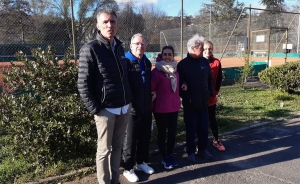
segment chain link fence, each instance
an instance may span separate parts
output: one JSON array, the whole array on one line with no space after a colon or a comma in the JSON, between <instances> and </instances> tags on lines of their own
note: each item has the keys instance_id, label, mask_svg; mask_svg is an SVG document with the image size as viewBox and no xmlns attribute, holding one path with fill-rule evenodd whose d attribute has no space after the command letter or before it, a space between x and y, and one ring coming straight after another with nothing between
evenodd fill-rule
<instances>
[{"instance_id":1,"label":"chain link fence","mask_svg":"<svg viewBox=\"0 0 300 184\"><path fill-rule=\"evenodd\" d=\"M110 7L116 9L118 16L118 20L119 28L117 33L117 37L124 42L125 51L129 49L130 39L132 35L138 32L144 34L148 41L147 52L152 53L160 52L161 48L165 45L172 45L175 49L176 53L180 53L183 46L183 53L187 53L186 43L188 39L197 33L208 39L210 35L211 40L214 44L214 51L217 55L225 52L225 57L229 57L242 55L245 49L245 40L247 36L248 18L243 18L239 20L235 31L233 28L237 20L219 22L215 22L208 24L201 23L201 19L190 16L185 16L183 20L183 45L181 46L181 22L180 17L172 17L166 16L164 12L150 5L144 5L136 6L132 3L116 4L116 1L99 1L95 0L83 1L74 1L73 7L74 13L74 36L72 33L72 16L69 0L64 0L60 1L40 1L40 4L32 4L39 1L24 1L24 4L17 6L12 6L4 4L0 5L0 61L10 61L15 60L14 55L16 52L21 50L28 55L31 56L31 49L38 47L45 48L49 45L56 47L56 54L60 57L65 53L68 47L72 46L73 35L76 43L77 54L80 47L85 43L95 38L96 28L96 15L99 10L105 7ZM261 11L261 13L252 13L250 31L266 29L270 29L270 27L282 27L289 28L288 35L288 42L294 46L291 52L298 52L299 24L299 15L294 15L286 13L274 14ZM280 40L280 33L272 34L270 42L271 50L274 50L274 45L283 44ZM282 47L276 52L283 52ZM155 55L147 55L153 59Z\"/></svg>"},{"instance_id":2,"label":"chain link fence","mask_svg":"<svg viewBox=\"0 0 300 184\"><path fill-rule=\"evenodd\" d=\"M266 11L252 15L250 27L249 31L251 32L250 43L251 50L261 50L268 51L268 36L270 31L270 53L275 52L282 53L286 51L282 49L286 39L286 30L288 30L287 42L293 46L291 53L299 53L299 47L299 15L293 15L288 13L272 14L267 14ZM187 52L186 44L188 39L192 37L195 33L203 36L207 41L209 37L209 26L211 26L211 40L214 44L214 51L215 55L220 55L225 51L225 57L242 56L245 52L248 42L247 38L248 24L248 18L244 18L239 21L235 30L233 28L237 20L221 22L209 24L192 25L183 28L183 53ZM181 33L180 28L175 28L160 31L160 43L161 47L169 44L175 47L176 52L180 53L180 45ZM258 40L259 37L265 37L263 41ZM232 33L232 37L228 36Z\"/></svg>"},{"instance_id":3,"label":"chain link fence","mask_svg":"<svg viewBox=\"0 0 300 184\"><path fill-rule=\"evenodd\" d=\"M39 47L43 49L50 45L55 47L57 56L62 56L66 52L67 48L73 45L73 35L76 45L77 54L81 46L85 43L95 38L96 30L96 14L102 9L108 7L115 9L118 16L118 28L117 36L124 44L125 49L129 50L130 39L132 35L139 32L145 35L149 42L147 52L160 52L159 37L159 31L170 26L168 19L162 11L156 9L150 5L143 5L138 8L132 3L118 4L114 1L99 1L95 0L83 1L74 1L73 7L74 13L74 36L72 33L72 14L69 1L63 0L61 1L49 1L49 3L44 5L43 10L34 10L33 4L26 3L13 6L10 4L0 4L0 61L9 61L16 60L14 56L16 52L21 51L30 56L32 48ZM179 27L178 20L173 19L171 27Z\"/></svg>"}]
</instances>

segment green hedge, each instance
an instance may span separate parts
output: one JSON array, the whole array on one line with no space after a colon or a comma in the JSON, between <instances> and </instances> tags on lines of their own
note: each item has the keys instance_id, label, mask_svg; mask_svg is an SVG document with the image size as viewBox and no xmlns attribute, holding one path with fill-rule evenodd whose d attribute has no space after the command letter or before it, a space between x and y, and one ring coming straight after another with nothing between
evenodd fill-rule
<instances>
[{"instance_id":1,"label":"green hedge","mask_svg":"<svg viewBox=\"0 0 300 184\"><path fill-rule=\"evenodd\" d=\"M9 93L2 93L0 97L0 128L6 132L6 139L1 141L0 145L10 148L8 152L0 149L2 155L7 155L13 158L26 158L27 163L31 165L32 170L56 163L58 161L66 161L78 158L93 158L96 151L96 142L97 138L95 126L93 123L93 118L87 111L78 93L77 86L78 64L70 61L71 51L70 49L65 56L63 64L59 64L53 48L49 47L45 50L39 49L33 49L32 54L36 59L31 62L22 52L16 55L23 64L23 67L16 66L12 61L12 70L5 73L4 81L13 92ZM4 179L0 176L0 182Z\"/></svg>"},{"instance_id":2,"label":"green hedge","mask_svg":"<svg viewBox=\"0 0 300 184\"><path fill-rule=\"evenodd\" d=\"M264 70L259 73L259 77L261 82L271 87L284 91L291 93L296 91L299 90L300 86L300 61L296 61L298 62L292 62L286 63L282 65L271 67Z\"/></svg>"}]
</instances>

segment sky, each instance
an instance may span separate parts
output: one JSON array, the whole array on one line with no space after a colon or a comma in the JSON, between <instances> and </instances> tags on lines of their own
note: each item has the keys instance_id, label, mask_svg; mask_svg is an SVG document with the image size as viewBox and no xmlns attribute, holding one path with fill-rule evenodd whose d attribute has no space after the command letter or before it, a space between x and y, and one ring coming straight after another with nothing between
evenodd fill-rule
<instances>
[{"instance_id":1,"label":"sky","mask_svg":"<svg viewBox=\"0 0 300 184\"><path fill-rule=\"evenodd\" d=\"M136 2L141 3L152 3L159 7L162 10L169 16L177 16L181 15L179 13L181 9L181 0L139 0ZM183 0L183 5L184 13L188 15L197 15L202 3L210 3L210 0ZM239 0L239 2L243 2L246 7L249 7L250 3L252 8L265 8L258 2L261 0ZM298 0L285 0L286 3L291 4L296 2ZM115 0L118 2L123 2L128 0Z\"/></svg>"},{"instance_id":2,"label":"sky","mask_svg":"<svg viewBox=\"0 0 300 184\"><path fill-rule=\"evenodd\" d=\"M138 3L152 3L154 4L162 10L169 16L177 16L181 15L179 13L181 9L181 0L139 0ZM200 9L200 8L202 5L202 3L210 3L210 0L183 0L183 5L184 13L188 15L196 15ZM250 2L252 7L260 8L264 8L258 3L260 1L258 0L239 0L239 2L244 2L245 6L249 6ZM124 2L124 0L115 0L118 2Z\"/></svg>"}]
</instances>

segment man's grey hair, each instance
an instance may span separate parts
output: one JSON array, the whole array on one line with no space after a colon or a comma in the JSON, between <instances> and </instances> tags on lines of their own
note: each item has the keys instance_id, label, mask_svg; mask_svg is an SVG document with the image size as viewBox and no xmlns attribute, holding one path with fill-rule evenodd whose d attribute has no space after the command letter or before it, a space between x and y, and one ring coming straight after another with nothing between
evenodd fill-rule
<instances>
[{"instance_id":1,"label":"man's grey hair","mask_svg":"<svg viewBox=\"0 0 300 184\"><path fill-rule=\"evenodd\" d=\"M138 33L134 34L131 38L131 43L132 43L134 38L137 37L142 37L144 42L145 42L146 45L147 43L147 39L142 35L144 34Z\"/></svg>"},{"instance_id":2,"label":"man's grey hair","mask_svg":"<svg viewBox=\"0 0 300 184\"><path fill-rule=\"evenodd\" d=\"M198 35L199 34L195 34L192 38L188 40L187 45L188 52L193 52L192 49L192 47L196 47L200 46L201 43L203 46L204 42L204 38L203 37Z\"/></svg>"},{"instance_id":3,"label":"man's grey hair","mask_svg":"<svg viewBox=\"0 0 300 184\"><path fill-rule=\"evenodd\" d=\"M117 16L116 13L113 9L107 8L100 10L97 14L96 19L97 17L97 22L100 22L100 18L99 20L101 14L103 13L111 15L114 15L116 18L117 20Z\"/></svg>"}]
</instances>

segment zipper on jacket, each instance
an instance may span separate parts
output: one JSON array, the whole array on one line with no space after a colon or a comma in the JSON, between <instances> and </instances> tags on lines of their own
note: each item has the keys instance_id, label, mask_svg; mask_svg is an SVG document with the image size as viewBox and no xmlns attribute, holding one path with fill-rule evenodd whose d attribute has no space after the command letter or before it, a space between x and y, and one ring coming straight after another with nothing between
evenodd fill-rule
<instances>
[{"instance_id":1,"label":"zipper on jacket","mask_svg":"<svg viewBox=\"0 0 300 184\"><path fill-rule=\"evenodd\" d=\"M146 107L147 103L146 105L147 97L146 89L147 91L146 86L147 88L146 84L147 86L146 81L146 74L147 68L146 63L144 58L144 62L143 60L144 63L145 73L144 81L142 82L145 82L144 87L144 98L145 96L144 101L144 111L146 114ZM152 94L151 96L151 101L152 99Z\"/></svg>"},{"instance_id":2,"label":"zipper on jacket","mask_svg":"<svg viewBox=\"0 0 300 184\"><path fill-rule=\"evenodd\" d=\"M118 63L117 64L119 71L119 73L122 83L123 90L124 94L123 92L124 96L123 95L124 99L124 105L125 107L126 103L125 91L123 78L125 70L123 73L123 77L121 74L121 71L119 66ZM116 49L117 53L117 57L119 58L120 66L122 67L122 71L123 69L122 64L118 54L118 51L119 45ZM116 62L117 62L118 62L114 51L113 50L113 54L115 58Z\"/></svg>"},{"instance_id":3,"label":"zipper on jacket","mask_svg":"<svg viewBox=\"0 0 300 184\"><path fill-rule=\"evenodd\" d=\"M106 90L104 85L102 88L102 98L101 103L103 103L105 99L106 94Z\"/></svg>"}]
</instances>

